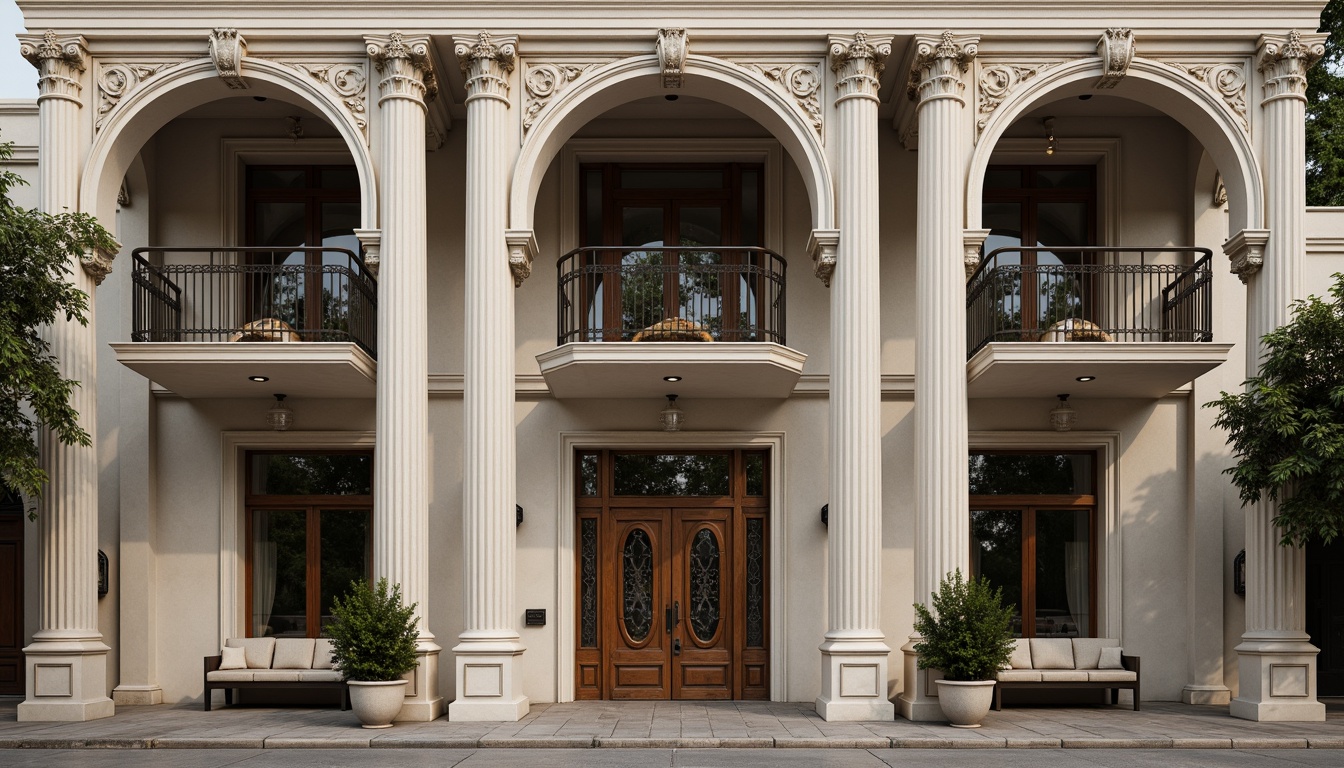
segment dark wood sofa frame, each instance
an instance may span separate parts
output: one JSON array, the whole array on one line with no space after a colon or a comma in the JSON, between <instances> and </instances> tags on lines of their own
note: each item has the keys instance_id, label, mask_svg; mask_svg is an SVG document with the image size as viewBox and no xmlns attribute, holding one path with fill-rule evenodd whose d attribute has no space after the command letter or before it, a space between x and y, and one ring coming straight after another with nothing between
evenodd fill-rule
<instances>
[{"instance_id":1,"label":"dark wood sofa frame","mask_svg":"<svg viewBox=\"0 0 1344 768\"><path fill-rule=\"evenodd\" d=\"M1121 659L1124 670L1135 672L1135 681L1062 681L1056 682L1034 681L999 681L995 684L993 710L998 711L1002 710L1002 693L1003 689L1031 689L1036 688L1110 690L1109 700L1112 705L1117 704L1120 689L1128 689L1133 691L1133 711L1140 711L1140 657L1121 654Z\"/></svg>"},{"instance_id":2,"label":"dark wood sofa frame","mask_svg":"<svg viewBox=\"0 0 1344 768\"><path fill-rule=\"evenodd\" d=\"M204 671L203 675L205 684L204 711L211 712L211 690L224 689L226 705L233 705L233 689L329 689L336 688L341 691L341 711L350 709L348 686L344 680L330 681L213 681L208 678L210 672L219 670L222 660L222 655L204 657Z\"/></svg>"}]
</instances>

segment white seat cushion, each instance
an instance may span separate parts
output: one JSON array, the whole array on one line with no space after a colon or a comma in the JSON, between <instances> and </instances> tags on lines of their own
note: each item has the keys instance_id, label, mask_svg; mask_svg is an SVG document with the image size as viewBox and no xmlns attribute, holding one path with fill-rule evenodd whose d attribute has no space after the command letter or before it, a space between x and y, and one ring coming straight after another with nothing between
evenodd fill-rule
<instances>
[{"instance_id":1,"label":"white seat cushion","mask_svg":"<svg viewBox=\"0 0 1344 768\"><path fill-rule=\"evenodd\" d=\"M1030 643L1033 669L1074 669L1073 645L1069 638L1031 638Z\"/></svg>"},{"instance_id":2,"label":"white seat cushion","mask_svg":"<svg viewBox=\"0 0 1344 768\"><path fill-rule=\"evenodd\" d=\"M1115 646L1102 649L1097 667L1100 669L1113 670L1119 670L1124 668L1122 658L1123 649L1117 645Z\"/></svg>"},{"instance_id":3,"label":"white seat cushion","mask_svg":"<svg viewBox=\"0 0 1344 768\"><path fill-rule=\"evenodd\" d=\"M221 670L230 670L247 669L245 650L239 647L234 647L226 646L221 649L221 662L219 668Z\"/></svg>"},{"instance_id":4,"label":"white seat cushion","mask_svg":"<svg viewBox=\"0 0 1344 768\"><path fill-rule=\"evenodd\" d=\"M1041 682L1042 672L1038 670L1024 669L1011 669L1009 670L1000 670L996 676L997 680L1003 682Z\"/></svg>"},{"instance_id":5,"label":"white seat cushion","mask_svg":"<svg viewBox=\"0 0 1344 768\"><path fill-rule=\"evenodd\" d=\"M330 669L320 669L316 670L302 670L298 673L300 681L311 682L323 682L328 681L337 682L343 680L343 676L339 671Z\"/></svg>"},{"instance_id":6,"label":"white seat cushion","mask_svg":"<svg viewBox=\"0 0 1344 768\"><path fill-rule=\"evenodd\" d=\"M296 670L256 670L253 674L253 680L257 682L298 682L300 671Z\"/></svg>"},{"instance_id":7,"label":"white seat cushion","mask_svg":"<svg viewBox=\"0 0 1344 768\"><path fill-rule=\"evenodd\" d=\"M249 682L253 680L254 672L249 670L218 670L207 673L206 678L209 681L222 682Z\"/></svg>"},{"instance_id":8,"label":"white seat cushion","mask_svg":"<svg viewBox=\"0 0 1344 768\"><path fill-rule=\"evenodd\" d=\"M271 669L311 669L314 656L314 640L306 638L281 638L276 640L274 656L271 665Z\"/></svg>"},{"instance_id":9,"label":"white seat cushion","mask_svg":"<svg viewBox=\"0 0 1344 768\"><path fill-rule=\"evenodd\" d=\"M1137 673L1127 670L1114 670L1106 669L1104 670L1088 670L1087 673L1089 681L1098 682L1132 682L1137 680Z\"/></svg>"},{"instance_id":10,"label":"white seat cushion","mask_svg":"<svg viewBox=\"0 0 1344 768\"><path fill-rule=\"evenodd\" d=\"M318 638L315 642L315 647L313 657L312 669L319 670L329 670L334 668L331 656L332 649L332 645L330 640L326 638Z\"/></svg>"},{"instance_id":11,"label":"white seat cushion","mask_svg":"<svg viewBox=\"0 0 1344 768\"><path fill-rule=\"evenodd\" d=\"M226 646L244 648L246 655L247 667L251 669L270 669L276 641L274 637L263 637L261 638L230 638L226 640Z\"/></svg>"},{"instance_id":12,"label":"white seat cushion","mask_svg":"<svg viewBox=\"0 0 1344 768\"><path fill-rule=\"evenodd\" d=\"M1111 638L1072 638L1075 665L1075 669L1098 669L1098 663L1103 647L1119 646L1119 641Z\"/></svg>"},{"instance_id":13,"label":"white seat cushion","mask_svg":"<svg viewBox=\"0 0 1344 768\"><path fill-rule=\"evenodd\" d=\"M1041 672L1041 682L1085 682L1089 679L1087 671L1079 670L1045 670Z\"/></svg>"},{"instance_id":14,"label":"white seat cushion","mask_svg":"<svg viewBox=\"0 0 1344 768\"><path fill-rule=\"evenodd\" d=\"M1014 641L1014 648L1009 661L1010 669L1029 669L1033 668L1029 639L1019 638Z\"/></svg>"}]
</instances>

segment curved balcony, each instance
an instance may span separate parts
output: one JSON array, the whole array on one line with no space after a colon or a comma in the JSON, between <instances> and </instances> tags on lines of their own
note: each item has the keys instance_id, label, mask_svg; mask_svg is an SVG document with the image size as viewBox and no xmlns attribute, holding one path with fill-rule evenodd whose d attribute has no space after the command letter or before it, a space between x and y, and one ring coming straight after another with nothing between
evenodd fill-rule
<instances>
[{"instance_id":1,"label":"curved balcony","mask_svg":"<svg viewBox=\"0 0 1344 768\"><path fill-rule=\"evenodd\" d=\"M806 356L785 346L785 260L774 252L758 247L580 247L558 260L558 347L537 357L544 377L556 397L658 397L671 392L690 397L787 397L798 380Z\"/></svg>"}]
</instances>

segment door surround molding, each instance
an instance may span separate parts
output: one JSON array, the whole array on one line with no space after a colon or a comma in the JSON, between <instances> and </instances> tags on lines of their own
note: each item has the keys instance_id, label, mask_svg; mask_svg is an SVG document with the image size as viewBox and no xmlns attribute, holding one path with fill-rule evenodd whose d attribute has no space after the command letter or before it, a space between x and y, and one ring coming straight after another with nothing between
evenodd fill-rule
<instances>
[{"instance_id":1,"label":"door surround molding","mask_svg":"<svg viewBox=\"0 0 1344 768\"><path fill-rule=\"evenodd\" d=\"M772 701L789 701L786 681L787 621L787 510L783 499L786 482L785 440L783 432L685 432L633 431L561 431L557 495L557 571L556 680L557 702L575 701L577 607L575 562L577 541L575 501L575 454L578 449L684 450L689 449L769 449L770 485L769 565L771 576L769 590L770 620L770 695Z\"/></svg>"}]
</instances>

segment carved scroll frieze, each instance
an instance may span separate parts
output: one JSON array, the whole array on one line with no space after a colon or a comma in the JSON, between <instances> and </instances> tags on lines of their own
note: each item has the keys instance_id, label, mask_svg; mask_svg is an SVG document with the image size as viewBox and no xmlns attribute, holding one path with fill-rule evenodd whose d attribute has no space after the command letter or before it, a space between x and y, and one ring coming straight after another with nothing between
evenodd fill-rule
<instances>
[{"instance_id":1,"label":"carved scroll frieze","mask_svg":"<svg viewBox=\"0 0 1344 768\"><path fill-rule=\"evenodd\" d=\"M738 62L738 65L762 76L778 91L793 99L798 108L805 114L816 132L821 135L823 127L823 120L820 99L821 84L822 80L819 66L815 64L783 64Z\"/></svg>"},{"instance_id":2,"label":"carved scroll frieze","mask_svg":"<svg viewBox=\"0 0 1344 768\"><path fill-rule=\"evenodd\" d=\"M294 62L289 65L311 77L341 104L364 136L366 143L368 139L367 127L368 123L367 92L368 74L363 62Z\"/></svg>"},{"instance_id":3,"label":"carved scroll frieze","mask_svg":"<svg viewBox=\"0 0 1344 768\"><path fill-rule=\"evenodd\" d=\"M1060 61L1024 64L1010 63L1000 63L988 64L982 67L977 85L977 134L983 130L992 114L1009 95L1025 83L1060 63Z\"/></svg>"},{"instance_id":4,"label":"carved scroll frieze","mask_svg":"<svg viewBox=\"0 0 1344 768\"><path fill-rule=\"evenodd\" d=\"M230 89L247 89L248 86L241 74L241 60L246 54L246 41L234 28L214 28L209 35L209 52L219 76Z\"/></svg>"},{"instance_id":5,"label":"carved scroll frieze","mask_svg":"<svg viewBox=\"0 0 1344 768\"><path fill-rule=\"evenodd\" d=\"M662 74L662 84L664 88L674 89L682 87L684 80L684 73L688 52L688 40L685 28L662 28L658 32L656 48Z\"/></svg>"},{"instance_id":6,"label":"carved scroll frieze","mask_svg":"<svg viewBox=\"0 0 1344 768\"><path fill-rule=\"evenodd\" d=\"M1099 89L1113 89L1126 75L1135 55L1135 39L1132 30L1121 28L1109 28L1101 35L1097 45L1097 52L1102 61L1103 75L1094 86Z\"/></svg>"},{"instance_id":7,"label":"carved scroll frieze","mask_svg":"<svg viewBox=\"0 0 1344 768\"><path fill-rule=\"evenodd\" d=\"M554 98L588 73L606 63L605 61L561 63L537 63L525 62L523 81L526 100L522 126L525 133L529 130L541 114Z\"/></svg>"},{"instance_id":8,"label":"carved scroll frieze","mask_svg":"<svg viewBox=\"0 0 1344 768\"><path fill-rule=\"evenodd\" d=\"M1168 65L1180 71L1221 98L1237 117L1244 131L1249 129L1246 96L1247 81L1244 68L1241 64L1221 63L1193 63L1167 62Z\"/></svg>"},{"instance_id":9,"label":"carved scroll frieze","mask_svg":"<svg viewBox=\"0 0 1344 768\"><path fill-rule=\"evenodd\" d=\"M123 62L98 64L96 82L99 99L99 104L95 121L95 130L101 130L107 118L122 99L138 89L145 83L164 70L181 62L179 61L156 61L152 62Z\"/></svg>"}]
</instances>

